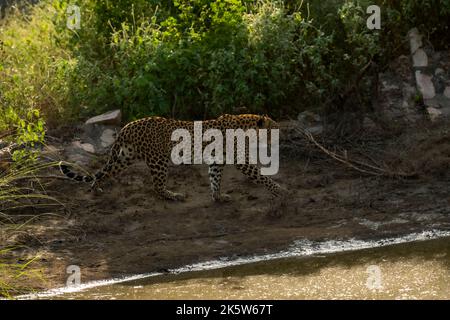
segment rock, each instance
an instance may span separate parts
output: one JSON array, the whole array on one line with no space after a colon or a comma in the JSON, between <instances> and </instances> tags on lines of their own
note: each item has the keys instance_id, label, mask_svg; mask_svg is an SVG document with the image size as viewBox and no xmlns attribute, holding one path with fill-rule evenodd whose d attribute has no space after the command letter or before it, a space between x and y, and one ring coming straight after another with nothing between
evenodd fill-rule
<instances>
[{"instance_id":1,"label":"rock","mask_svg":"<svg viewBox=\"0 0 450 320\"><path fill-rule=\"evenodd\" d=\"M322 134L324 129L322 125L316 125L318 126L309 127L305 128L306 131L314 135L317 134Z\"/></svg>"},{"instance_id":2,"label":"rock","mask_svg":"<svg viewBox=\"0 0 450 320\"><path fill-rule=\"evenodd\" d=\"M121 116L122 116L121 112L122 111L117 109L91 118L86 121L85 124L88 125L96 124L111 125L120 125L121 123Z\"/></svg>"},{"instance_id":3,"label":"rock","mask_svg":"<svg viewBox=\"0 0 450 320\"><path fill-rule=\"evenodd\" d=\"M426 99L424 100L424 104L429 107L432 107L436 109L440 109L444 107L444 105L442 103L442 99L439 99L439 97L436 97L432 99Z\"/></svg>"},{"instance_id":4,"label":"rock","mask_svg":"<svg viewBox=\"0 0 450 320\"><path fill-rule=\"evenodd\" d=\"M444 91L443 93L446 98L450 99L450 86L447 86Z\"/></svg>"},{"instance_id":5,"label":"rock","mask_svg":"<svg viewBox=\"0 0 450 320\"><path fill-rule=\"evenodd\" d=\"M444 69L440 68L436 68L435 73L435 75L438 75L445 74L445 73Z\"/></svg>"},{"instance_id":6,"label":"rock","mask_svg":"<svg viewBox=\"0 0 450 320\"><path fill-rule=\"evenodd\" d=\"M88 143L83 143L82 145L81 143L81 148L86 151L91 153L95 153L95 149L93 145Z\"/></svg>"},{"instance_id":7,"label":"rock","mask_svg":"<svg viewBox=\"0 0 450 320\"><path fill-rule=\"evenodd\" d=\"M432 99L424 99L424 104L428 107L432 107L437 109L441 109L440 111L443 113L447 113L447 110L443 110L445 109L449 109L450 111L450 100L445 97L446 96L441 95L437 95Z\"/></svg>"},{"instance_id":8,"label":"rock","mask_svg":"<svg viewBox=\"0 0 450 320\"><path fill-rule=\"evenodd\" d=\"M442 112L437 109L433 107L427 107L427 109L426 109L431 121L435 121L441 116Z\"/></svg>"},{"instance_id":9,"label":"rock","mask_svg":"<svg viewBox=\"0 0 450 320\"><path fill-rule=\"evenodd\" d=\"M428 66L428 58L424 50L423 49L420 49L416 50L412 57L413 61L413 67L424 67Z\"/></svg>"},{"instance_id":10,"label":"rock","mask_svg":"<svg viewBox=\"0 0 450 320\"><path fill-rule=\"evenodd\" d=\"M85 166L89 164L92 157L91 152L87 152L82 146L83 144L79 141L73 141L72 143L64 148L64 159L70 162L76 163L76 164L80 165ZM86 148L89 149L89 147Z\"/></svg>"},{"instance_id":11,"label":"rock","mask_svg":"<svg viewBox=\"0 0 450 320\"><path fill-rule=\"evenodd\" d=\"M95 149L93 145L89 143L82 143L79 141L73 141L72 144L73 147L78 148L90 153L95 153Z\"/></svg>"},{"instance_id":12,"label":"rock","mask_svg":"<svg viewBox=\"0 0 450 320\"><path fill-rule=\"evenodd\" d=\"M438 99L426 99L425 98L424 103L427 107L430 107L436 109L441 109L442 107L438 101L436 100Z\"/></svg>"},{"instance_id":13,"label":"rock","mask_svg":"<svg viewBox=\"0 0 450 320\"><path fill-rule=\"evenodd\" d=\"M299 122L300 122L303 124L309 124L322 121L321 120L321 117L318 115L310 111L305 111L301 113L300 113L297 118Z\"/></svg>"},{"instance_id":14,"label":"rock","mask_svg":"<svg viewBox=\"0 0 450 320\"><path fill-rule=\"evenodd\" d=\"M449 109L450 111L450 100L444 96L442 95L438 95L432 100L436 100L439 103L440 107L444 109ZM445 113L447 113L447 111L441 110L442 111Z\"/></svg>"},{"instance_id":15,"label":"rock","mask_svg":"<svg viewBox=\"0 0 450 320\"><path fill-rule=\"evenodd\" d=\"M428 75L424 74L420 71L416 71L415 75L416 79L416 83L419 90L421 92L424 99L430 99L434 97L436 93L435 94L435 89L433 84L432 81L432 77Z\"/></svg>"},{"instance_id":16,"label":"rock","mask_svg":"<svg viewBox=\"0 0 450 320\"><path fill-rule=\"evenodd\" d=\"M410 41L410 46L411 54L414 54L418 49L422 47L423 43L422 42L422 36L419 32L417 28L413 28L408 32L408 36Z\"/></svg>"},{"instance_id":17,"label":"rock","mask_svg":"<svg viewBox=\"0 0 450 320\"><path fill-rule=\"evenodd\" d=\"M438 75L434 76L432 79L433 84L435 88L436 94L443 94L444 91L446 86L446 80L442 73Z\"/></svg>"},{"instance_id":18,"label":"rock","mask_svg":"<svg viewBox=\"0 0 450 320\"><path fill-rule=\"evenodd\" d=\"M102 147L106 148L110 146L114 143L115 139L115 131L111 129L105 129L102 133L100 137L100 139Z\"/></svg>"},{"instance_id":19,"label":"rock","mask_svg":"<svg viewBox=\"0 0 450 320\"><path fill-rule=\"evenodd\" d=\"M84 125L80 128L83 132L79 138L83 143L87 143L92 145L94 149L96 154L104 154L109 152L110 146L114 143L116 134L120 129L119 127L109 125L97 124L91 124L89 125Z\"/></svg>"}]
</instances>

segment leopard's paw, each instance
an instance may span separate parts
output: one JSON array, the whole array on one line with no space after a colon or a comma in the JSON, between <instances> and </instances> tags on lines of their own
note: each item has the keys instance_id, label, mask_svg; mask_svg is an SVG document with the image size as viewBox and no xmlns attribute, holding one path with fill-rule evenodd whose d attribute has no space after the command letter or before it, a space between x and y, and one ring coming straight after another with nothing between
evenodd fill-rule
<instances>
[{"instance_id":1,"label":"leopard's paw","mask_svg":"<svg viewBox=\"0 0 450 320\"><path fill-rule=\"evenodd\" d=\"M230 196L227 194L220 194L218 195L213 195L213 200L216 202L227 202L231 201L231 196Z\"/></svg>"},{"instance_id":2,"label":"leopard's paw","mask_svg":"<svg viewBox=\"0 0 450 320\"><path fill-rule=\"evenodd\" d=\"M182 193L172 193L172 200L179 201L184 201L186 197L186 195Z\"/></svg>"},{"instance_id":3,"label":"leopard's paw","mask_svg":"<svg viewBox=\"0 0 450 320\"><path fill-rule=\"evenodd\" d=\"M288 195L290 194L290 190L285 187L280 185L281 184L276 183L275 186L274 194L279 195L277 196Z\"/></svg>"}]
</instances>

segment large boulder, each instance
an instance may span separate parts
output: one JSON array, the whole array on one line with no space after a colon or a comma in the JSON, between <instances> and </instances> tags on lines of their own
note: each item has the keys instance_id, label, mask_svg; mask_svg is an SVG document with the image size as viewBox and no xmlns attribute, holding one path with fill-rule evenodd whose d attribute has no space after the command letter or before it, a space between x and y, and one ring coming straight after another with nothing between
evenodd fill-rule
<instances>
[{"instance_id":1,"label":"large boulder","mask_svg":"<svg viewBox=\"0 0 450 320\"><path fill-rule=\"evenodd\" d=\"M423 102L430 120L434 121L444 117L450 117L450 51L435 51L433 47L424 43L422 40L423 37L415 27L408 34L410 42L410 51L413 64L412 66L415 77L415 84L423 99Z\"/></svg>"},{"instance_id":2,"label":"large boulder","mask_svg":"<svg viewBox=\"0 0 450 320\"><path fill-rule=\"evenodd\" d=\"M105 128L102 132L100 136L100 143L102 147L107 148L111 146L115 141L116 130L115 130L111 128Z\"/></svg>"},{"instance_id":3,"label":"large boulder","mask_svg":"<svg viewBox=\"0 0 450 320\"><path fill-rule=\"evenodd\" d=\"M117 109L118 110L113 110L97 116L91 118L86 121L85 124L88 125L100 124L103 125L110 125L121 126L122 116L121 110Z\"/></svg>"},{"instance_id":4,"label":"large boulder","mask_svg":"<svg viewBox=\"0 0 450 320\"><path fill-rule=\"evenodd\" d=\"M422 47L423 43L422 42L422 36L419 32L417 28L413 28L408 32L408 36L410 41L410 50L411 54L414 54L418 49Z\"/></svg>"},{"instance_id":5,"label":"large boulder","mask_svg":"<svg viewBox=\"0 0 450 320\"><path fill-rule=\"evenodd\" d=\"M436 94L434 86L432 81L432 77L429 75L425 74L418 70L415 73L416 84L424 99L432 99Z\"/></svg>"},{"instance_id":6,"label":"large boulder","mask_svg":"<svg viewBox=\"0 0 450 320\"><path fill-rule=\"evenodd\" d=\"M79 125L77 129L78 133L74 138L70 145L66 149L70 160L80 164L86 164L94 154L104 154L108 152L111 146L115 141L117 133L120 131L121 119L121 110L115 110L90 118L83 124Z\"/></svg>"},{"instance_id":7,"label":"large boulder","mask_svg":"<svg viewBox=\"0 0 450 320\"><path fill-rule=\"evenodd\" d=\"M119 131L122 119L122 115L120 110L114 110L91 118L87 120L81 128L82 133L79 138L78 136L79 142L75 144L75 147L89 153L102 154L106 153L114 142L118 131Z\"/></svg>"},{"instance_id":8,"label":"large boulder","mask_svg":"<svg viewBox=\"0 0 450 320\"><path fill-rule=\"evenodd\" d=\"M412 56L413 62L413 66L416 67L424 67L428 66L428 58L424 50L422 49L418 49Z\"/></svg>"},{"instance_id":9,"label":"large boulder","mask_svg":"<svg viewBox=\"0 0 450 320\"><path fill-rule=\"evenodd\" d=\"M91 153L102 154L107 153L112 145L115 141L117 133L120 131L120 127L109 125L95 124L93 125L86 125L82 126L82 133L80 137L81 143L80 145L82 149Z\"/></svg>"}]
</instances>

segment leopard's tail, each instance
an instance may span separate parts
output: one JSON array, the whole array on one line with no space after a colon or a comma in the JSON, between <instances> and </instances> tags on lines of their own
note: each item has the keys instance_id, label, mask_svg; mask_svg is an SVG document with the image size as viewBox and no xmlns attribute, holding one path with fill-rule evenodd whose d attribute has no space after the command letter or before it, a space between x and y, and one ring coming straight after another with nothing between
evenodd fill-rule
<instances>
[{"instance_id":1,"label":"leopard's tail","mask_svg":"<svg viewBox=\"0 0 450 320\"><path fill-rule=\"evenodd\" d=\"M118 143L114 143L110 151L110 155L108 160L104 166L98 171L93 175L81 175L73 171L62 161L59 162L59 167L61 172L69 178L76 181L81 182L91 183L93 185L98 181L111 173L115 173L119 171L125 167L125 164L123 160L121 155L122 153L120 145Z\"/></svg>"},{"instance_id":2,"label":"leopard's tail","mask_svg":"<svg viewBox=\"0 0 450 320\"><path fill-rule=\"evenodd\" d=\"M98 172L94 175L82 175L72 171L67 165L66 166L62 160L59 164L60 171L69 178L76 181L81 182L91 183L101 178L104 174L100 171Z\"/></svg>"}]
</instances>

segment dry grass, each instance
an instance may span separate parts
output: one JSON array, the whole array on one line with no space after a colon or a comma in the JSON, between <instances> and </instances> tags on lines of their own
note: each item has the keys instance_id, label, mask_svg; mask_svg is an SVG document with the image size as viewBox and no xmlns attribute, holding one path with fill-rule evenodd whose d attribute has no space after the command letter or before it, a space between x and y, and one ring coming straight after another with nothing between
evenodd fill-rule
<instances>
[{"instance_id":1,"label":"dry grass","mask_svg":"<svg viewBox=\"0 0 450 320\"><path fill-rule=\"evenodd\" d=\"M56 199L45 192L45 183L38 178L38 174L47 169L55 165L55 163L42 163L39 162L30 164L15 164L7 170L0 174L0 297L9 299L17 295L32 291L31 287L27 283L45 281L42 270L33 268L33 262L40 257L23 258L15 257L15 252L22 247L18 244L10 244L13 238L27 233L26 228L33 220L42 216L38 211L42 208L46 210L55 206L62 206Z\"/></svg>"}]
</instances>

